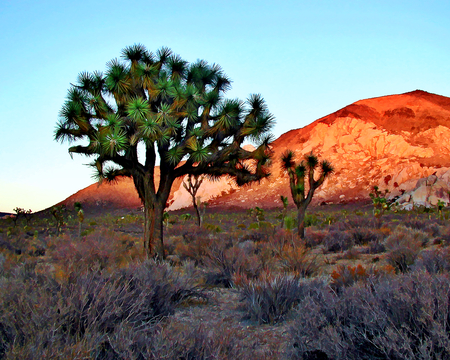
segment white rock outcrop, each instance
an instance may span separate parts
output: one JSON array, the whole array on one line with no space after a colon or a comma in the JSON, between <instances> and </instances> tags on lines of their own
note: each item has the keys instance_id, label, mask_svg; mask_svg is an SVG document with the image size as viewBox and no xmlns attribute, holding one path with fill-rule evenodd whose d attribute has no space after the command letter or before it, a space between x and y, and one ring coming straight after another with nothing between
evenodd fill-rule
<instances>
[{"instance_id":1,"label":"white rock outcrop","mask_svg":"<svg viewBox=\"0 0 450 360\"><path fill-rule=\"evenodd\" d=\"M439 176L434 174L422 179L418 180L415 187L410 191L404 193L397 201L401 208L409 210L416 206L435 207L439 201L443 202L446 206L450 204L450 181L449 183L450 175L450 170L448 170Z\"/></svg>"}]
</instances>

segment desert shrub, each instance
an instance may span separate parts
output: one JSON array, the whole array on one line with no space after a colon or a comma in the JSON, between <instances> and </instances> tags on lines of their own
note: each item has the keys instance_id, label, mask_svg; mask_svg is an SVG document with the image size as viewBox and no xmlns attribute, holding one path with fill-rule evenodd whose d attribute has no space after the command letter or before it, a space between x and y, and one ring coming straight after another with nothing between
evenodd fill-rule
<instances>
[{"instance_id":1,"label":"desert shrub","mask_svg":"<svg viewBox=\"0 0 450 360\"><path fill-rule=\"evenodd\" d=\"M402 222L402 225L405 227L410 228L416 230L425 230L430 223L431 222L427 219L420 219L416 218L414 219L406 219L408 220Z\"/></svg>"},{"instance_id":2,"label":"desert shrub","mask_svg":"<svg viewBox=\"0 0 450 360\"><path fill-rule=\"evenodd\" d=\"M300 302L302 298L319 286L324 282L318 279L312 280L300 280L298 276L283 274L274 276L266 274L257 279L251 280L242 276L238 276L235 280L236 287L241 297L242 304L241 308L244 312L247 319L263 324L263 323L274 324L284 320L293 307Z\"/></svg>"},{"instance_id":3,"label":"desert shrub","mask_svg":"<svg viewBox=\"0 0 450 360\"><path fill-rule=\"evenodd\" d=\"M268 242L269 248L276 254L282 254L283 250L287 244L293 245L298 242L298 238L296 234L292 231L285 229L276 229L276 231L269 237Z\"/></svg>"},{"instance_id":4,"label":"desert shrub","mask_svg":"<svg viewBox=\"0 0 450 360\"><path fill-rule=\"evenodd\" d=\"M340 294L334 294L324 288L318 293L307 295L296 308L294 324L290 331L292 338L291 358L304 359L314 353L321 354L322 359L350 360L365 359L448 359L450 355L450 335L448 331L450 288L450 279L442 274L437 276L419 272L383 278L369 286L360 283L344 288Z\"/></svg>"},{"instance_id":5,"label":"desert shrub","mask_svg":"<svg viewBox=\"0 0 450 360\"><path fill-rule=\"evenodd\" d=\"M251 223L248 227L249 230L254 230L259 229L259 223L255 222L253 223Z\"/></svg>"},{"instance_id":6,"label":"desert shrub","mask_svg":"<svg viewBox=\"0 0 450 360\"><path fill-rule=\"evenodd\" d=\"M22 254L30 256L44 256L46 251L45 243L34 236L30 236L28 233L24 233L17 231L16 235L11 237L7 240L2 240L0 237L0 250L8 254L15 254L19 255Z\"/></svg>"},{"instance_id":7,"label":"desert shrub","mask_svg":"<svg viewBox=\"0 0 450 360\"><path fill-rule=\"evenodd\" d=\"M304 240L307 247L315 247L321 245L324 241L324 240L328 235L328 231L324 230L312 230L311 228L307 228L306 231L306 235Z\"/></svg>"},{"instance_id":8,"label":"desert shrub","mask_svg":"<svg viewBox=\"0 0 450 360\"><path fill-rule=\"evenodd\" d=\"M207 272L206 277L206 283L209 285L231 287L233 282L233 275L237 273L241 273L251 278L257 277L262 270L263 267L258 255L250 253L243 248L237 245L229 247L223 246L223 244L215 242L214 246L210 246L207 250L204 262L204 266Z\"/></svg>"},{"instance_id":9,"label":"desert shrub","mask_svg":"<svg viewBox=\"0 0 450 360\"><path fill-rule=\"evenodd\" d=\"M324 226L329 226L337 222L339 219L338 217L332 214L328 214L330 215L324 215L323 219L322 217L322 221L321 225Z\"/></svg>"},{"instance_id":10,"label":"desert shrub","mask_svg":"<svg viewBox=\"0 0 450 360\"><path fill-rule=\"evenodd\" d=\"M370 243L367 248L367 252L370 254L378 254L383 253L386 251L386 247L385 246L382 242L376 241Z\"/></svg>"},{"instance_id":11,"label":"desert shrub","mask_svg":"<svg viewBox=\"0 0 450 360\"><path fill-rule=\"evenodd\" d=\"M171 359L175 360L182 359L227 359L252 358L253 353L243 350L239 343L240 333L235 329L226 328L223 324L216 324L211 329L207 329L203 322L195 322L187 324L172 323L162 329L153 339L151 346L152 351L148 353L148 359Z\"/></svg>"},{"instance_id":12,"label":"desert shrub","mask_svg":"<svg viewBox=\"0 0 450 360\"><path fill-rule=\"evenodd\" d=\"M380 226L382 227L377 228L377 232L379 233L381 238L383 238L383 239L387 237L392 233L392 229L390 227L384 226Z\"/></svg>"},{"instance_id":13,"label":"desert shrub","mask_svg":"<svg viewBox=\"0 0 450 360\"><path fill-rule=\"evenodd\" d=\"M313 214L307 213L305 216L304 221L305 227L315 226L319 224L321 222L319 218L316 214L312 213Z\"/></svg>"},{"instance_id":14,"label":"desert shrub","mask_svg":"<svg viewBox=\"0 0 450 360\"><path fill-rule=\"evenodd\" d=\"M179 225L178 227L174 226L172 230L171 228L168 232L167 230L168 235L177 235L181 233L183 238L183 241L188 244L195 241L200 238L208 238L210 231L205 228L196 226L191 226L187 227L186 225Z\"/></svg>"},{"instance_id":15,"label":"desert shrub","mask_svg":"<svg viewBox=\"0 0 450 360\"><path fill-rule=\"evenodd\" d=\"M331 283L332 288L337 291L344 287L352 285L356 282L363 279L365 280L367 276L366 269L362 265L358 264L357 266L350 266L340 265L332 272L331 277L332 278Z\"/></svg>"},{"instance_id":16,"label":"desert shrub","mask_svg":"<svg viewBox=\"0 0 450 360\"><path fill-rule=\"evenodd\" d=\"M275 228L276 230L276 225L273 225L271 222L267 221L261 221L259 224L259 229L264 232L269 233L269 234L274 233Z\"/></svg>"},{"instance_id":17,"label":"desert shrub","mask_svg":"<svg viewBox=\"0 0 450 360\"><path fill-rule=\"evenodd\" d=\"M4 270L4 265L6 261L6 260L5 256L1 253L0 254L0 277L3 274Z\"/></svg>"},{"instance_id":18,"label":"desert shrub","mask_svg":"<svg viewBox=\"0 0 450 360\"><path fill-rule=\"evenodd\" d=\"M323 242L325 249L329 252L341 252L349 249L354 246L354 241L353 237L351 233L347 231L330 231L325 238Z\"/></svg>"},{"instance_id":19,"label":"desert shrub","mask_svg":"<svg viewBox=\"0 0 450 360\"><path fill-rule=\"evenodd\" d=\"M203 227L211 233L221 233L223 231L221 227L218 225L217 225L210 223L206 223L206 221L203 225Z\"/></svg>"},{"instance_id":20,"label":"desert shrub","mask_svg":"<svg viewBox=\"0 0 450 360\"><path fill-rule=\"evenodd\" d=\"M388 265L380 268L372 267L367 268L362 266L361 264L357 264L359 265L353 266L338 265L331 275L331 281L330 286L334 291L339 292L344 288L352 285L359 281L364 282L370 280L371 282L378 281L382 277L393 274L395 269L392 266Z\"/></svg>"},{"instance_id":21,"label":"desert shrub","mask_svg":"<svg viewBox=\"0 0 450 360\"><path fill-rule=\"evenodd\" d=\"M187 243L184 241L177 242L174 250L172 252L180 257L181 261L189 260L194 261L196 265L204 264L203 263L207 253L207 250L211 243L212 239L206 236L201 236Z\"/></svg>"},{"instance_id":22,"label":"desert shrub","mask_svg":"<svg viewBox=\"0 0 450 360\"><path fill-rule=\"evenodd\" d=\"M254 242L250 240L245 240L247 241L240 242L235 245L236 246L243 250L246 253L244 254L250 255L255 254L260 252L260 250L257 243Z\"/></svg>"},{"instance_id":23,"label":"desert shrub","mask_svg":"<svg viewBox=\"0 0 450 360\"><path fill-rule=\"evenodd\" d=\"M391 265L395 267L397 271L402 272L406 272L413 263L419 251L419 250L412 249L409 247L403 247L397 248L392 250L387 253L386 258L387 262Z\"/></svg>"},{"instance_id":24,"label":"desert shrub","mask_svg":"<svg viewBox=\"0 0 450 360\"><path fill-rule=\"evenodd\" d=\"M171 236L169 237L165 237L164 240L164 248L166 255L175 255L177 252L178 245L183 242L182 237L180 236Z\"/></svg>"},{"instance_id":25,"label":"desert shrub","mask_svg":"<svg viewBox=\"0 0 450 360\"><path fill-rule=\"evenodd\" d=\"M386 239L384 244L387 252L386 258L387 262L401 272L405 272L408 270L409 266L413 264L421 248L427 241L427 234L419 230L409 229L399 225L390 236Z\"/></svg>"},{"instance_id":26,"label":"desert shrub","mask_svg":"<svg viewBox=\"0 0 450 360\"><path fill-rule=\"evenodd\" d=\"M259 228L255 229L250 229L250 227L247 229L251 231L246 232L239 240L240 241L250 240L256 242L265 242L269 240L270 234L266 231L260 230Z\"/></svg>"},{"instance_id":27,"label":"desert shrub","mask_svg":"<svg viewBox=\"0 0 450 360\"><path fill-rule=\"evenodd\" d=\"M433 274L441 273L450 271L450 249L446 248L439 248L441 249L422 250L419 254L412 267L410 267L414 270L425 270L430 273Z\"/></svg>"},{"instance_id":28,"label":"desert shrub","mask_svg":"<svg viewBox=\"0 0 450 360\"><path fill-rule=\"evenodd\" d=\"M351 230L351 236L353 237L353 241L355 245L365 245L369 243L375 242L380 240L381 236L380 232L372 230L373 229L367 228L359 227Z\"/></svg>"},{"instance_id":29,"label":"desert shrub","mask_svg":"<svg viewBox=\"0 0 450 360\"><path fill-rule=\"evenodd\" d=\"M353 247L344 252L343 254L337 257L337 259L355 260L359 258L361 253L361 249L357 249Z\"/></svg>"},{"instance_id":30,"label":"desert shrub","mask_svg":"<svg viewBox=\"0 0 450 360\"><path fill-rule=\"evenodd\" d=\"M298 246L285 245L282 250L278 255L278 263L282 270L288 272L292 272L299 276L304 277L309 277L315 275L318 271L320 267L320 264L318 260L318 255L312 254L310 250L300 243Z\"/></svg>"},{"instance_id":31,"label":"desert shrub","mask_svg":"<svg viewBox=\"0 0 450 360\"><path fill-rule=\"evenodd\" d=\"M101 227L81 240L77 238L73 238L67 235L62 235L56 238L47 238L46 241L48 249L48 254L52 260L60 265L63 270L67 273L82 271L90 269L104 269L109 267L114 268L118 266L126 265L127 262L140 256L139 243L140 239L134 237L130 235L117 232Z\"/></svg>"},{"instance_id":32,"label":"desert shrub","mask_svg":"<svg viewBox=\"0 0 450 360\"><path fill-rule=\"evenodd\" d=\"M13 233L8 236L7 240L0 240L0 249L7 250L12 253L20 254L29 252L31 238L19 228L15 228L7 231Z\"/></svg>"},{"instance_id":33,"label":"desert shrub","mask_svg":"<svg viewBox=\"0 0 450 360\"><path fill-rule=\"evenodd\" d=\"M440 235L435 238L433 242L436 244L440 244L443 246L449 246L450 244L450 226L446 225L448 226L442 227L441 227L440 231Z\"/></svg>"},{"instance_id":34,"label":"desert shrub","mask_svg":"<svg viewBox=\"0 0 450 360\"><path fill-rule=\"evenodd\" d=\"M291 231L295 229L296 228L296 224L297 222L295 218L291 216L286 216L284 219L284 228Z\"/></svg>"},{"instance_id":35,"label":"desert shrub","mask_svg":"<svg viewBox=\"0 0 450 360\"><path fill-rule=\"evenodd\" d=\"M92 352L103 351L101 347L120 349L118 358L137 358L138 352L134 350L136 338L150 336L157 321L173 313L176 305L188 298L197 297L204 299L205 295L195 287L192 280L178 276L168 265L147 261L113 273L89 272L70 277L67 282L61 283L48 274L40 274L25 266L17 267L10 278L0 278L0 357L11 358L47 358L51 357L66 358L91 358ZM77 355L73 356L72 351L76 351Z\"/></svg>"},{"instance_id":36,"label":"desert shrub","mask_svg":"<svg viewBox=\"0 0 450 360\"><path fill-rule=\"evenodd\" d=\"M354 229L366 229L375 228L377 227L376 222L373 218L359 217L353 217L346 220L347 221L342 221L334 223L330 228L331 231L342 231Z\"/></svg>"},{"instance_id":37,"label":"desert shrub","mask_svg":"<svg viewBox=\"0 0 450 360\"><path fill-rule=\"evenodd\" d=\"M424 231L430 235L432 237L437 237L441 235L441 227L439 224L435 223L430 223L425 226Z\"/></svg>"}]
</instances>

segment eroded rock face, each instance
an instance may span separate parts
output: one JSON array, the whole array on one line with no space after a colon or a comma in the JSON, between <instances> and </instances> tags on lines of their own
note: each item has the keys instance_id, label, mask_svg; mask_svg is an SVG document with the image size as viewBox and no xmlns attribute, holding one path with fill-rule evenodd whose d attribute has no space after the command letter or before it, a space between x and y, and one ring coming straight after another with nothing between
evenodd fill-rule
<instances>
[{"instance_id":1,"label":"eroded rock face","mask_svg":"<svg viewBox=\"0 0 450 360\"><path fill-rule=\"evenodd\" d=\"M443 172L441 169L434 174L422 179L418 180L414 188L410 191L403 194L397 201L401 208L410 210L415 206L436 207L439 201L440 201L446 205L450 204L450 170Z\"/></svg>"},{"instance_id":2,"label":"eroded rock face","mask_svg":"<svg viewBox=\"0 0 450 360\"><path fill-rule=\"evenodd\" d=\"M394 196L414 189L418 179L427 178L435 172L439 178L450 178L450 98L421 91L414 91L406 94L387 96L359 101L320 119L303 128L287 132L273 142L274 155L270 178L261 181L261 183L239 188L230 179L223 179L218 182L209 182L205 180L199 190L202 201L208 201L211 206L276 207L282 206L279 195L288 196L291 202L287 176L281 170L280 156L288 149L296 151L298 159L312 151L322 159L330 160L336 171L316 192L315 202L345 202L366 199L375 184L383 191L386 187ZM169 209L173 210L192 205L192 200L182 185L182 178L173 185ZM134 207L139 201L136 195L121 196L121 207ZM105 194L112 194L111 189L104 194L101 201L109 201Z\"/></svg>"}]
</instances>

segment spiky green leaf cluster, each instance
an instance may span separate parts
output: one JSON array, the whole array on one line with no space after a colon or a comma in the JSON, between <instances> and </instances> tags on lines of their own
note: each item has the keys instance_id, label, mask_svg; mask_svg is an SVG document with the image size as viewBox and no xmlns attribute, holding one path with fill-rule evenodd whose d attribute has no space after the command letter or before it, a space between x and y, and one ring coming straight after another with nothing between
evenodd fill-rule
<instances>
[{"instance_id":1,"label":"spiky green leaf cluster","mask_svg":"<svg viewBox=\"0 0 450 360\"><path fill-rule=\"evenodd\" d=\"M161 164L161 170L166 182L171 184L175 178L188 174L198 175L203 174L213 177L227 175L236 178L237 183L242 184L268 176L268 166L270 158L270 131L274 123L274 117L269 112L262 95L251 95L247 101L225 99L224 94L231 86L231 81L217 64L210 64L202 60L190 64L167 48L161 48L154 55L141 44L136 44L123 49L120 59L113 59L107 63L105 72L80 72L76 84L72 84L61 110L55 133L56 140L82 143L71 147L68 151L96 157L93 163L98 177L112 180L118 175L127 175L138 178L137 183L154 178L154 167L159 157ZM256 146L254 151L244 151L241 146L246 139L253 140ZM102 168L113 162L114 167Z\"/></svg>"}]
</instances>

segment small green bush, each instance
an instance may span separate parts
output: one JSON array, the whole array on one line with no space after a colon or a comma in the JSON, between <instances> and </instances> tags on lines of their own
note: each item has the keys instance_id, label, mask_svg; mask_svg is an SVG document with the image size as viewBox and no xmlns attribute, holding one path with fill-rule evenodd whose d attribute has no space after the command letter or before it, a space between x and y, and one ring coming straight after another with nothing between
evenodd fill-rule
<instances>
[{"instance_id":1,"label":"small green bush","mask_svg":"<svg viewBox=\"0 0 450 360\"><path fill-rule=\"evenodd\" d=\"M284 225L285 229L293 231L296 227L296 221L293 217L289 216L286 216L284 219Z\"/></svg>"},{"instance_id":2,"label":"small green bush","mask_svg":"<svg viewBox=\"0 0 450 360\"><path fill-rule=\"evenodd\" d=\"M209 223L204 223L203 226L206 229L214 233L221 233L222 231L221 227L220 226Z\"/></svg>"},{"instance_id":3,"label":"small green bush","mask_svg":"<svg viewBox=\"0 0 450 360\"><path fill-rule=\"evenodd\" d=\"M315 226L319 224L320 222L320 220L316 214L312 214L306 213L304 221L305 227Z\"/></svg>"},{"instance_id":4,"label":"small green bush","mask_svg":"<svg viewBox=\"0 0 450 360\"><path fill-rule=\"evenodd\" d=\"M259 229L259 224L255 222L256 223L251 223L248 227L249 230L254 230Z\"/></svg>"}]
</instances>

